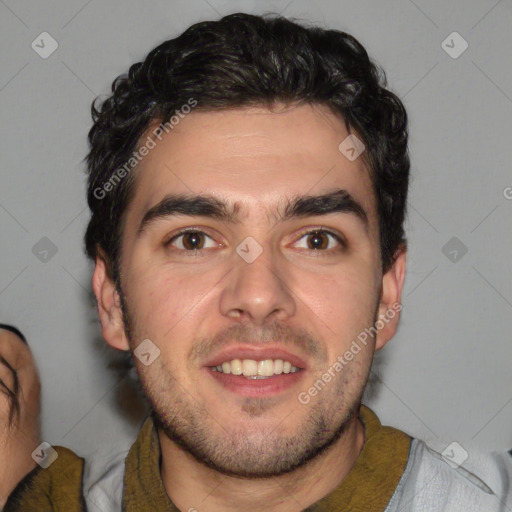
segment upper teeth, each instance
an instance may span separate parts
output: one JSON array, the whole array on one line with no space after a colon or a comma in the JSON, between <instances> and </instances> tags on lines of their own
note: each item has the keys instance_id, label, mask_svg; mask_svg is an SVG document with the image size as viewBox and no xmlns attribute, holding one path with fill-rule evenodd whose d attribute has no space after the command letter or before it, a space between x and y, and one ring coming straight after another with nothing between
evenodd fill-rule
<instances>
[{"instance_id":1,"label":"upper teeth","mask_svg":"<svg viewBox=\"0 0 512 512\"><path fill-rule=\"evenodd\" d=\"M300 368L295 367L288 361L284 361L280 359L273 360L271 359L260 361L249 359L232 359L234 360L224 362L223 364L212 368L213 370L228 374L231 373L235 375L243 375L249 377L262 376L267 377L284 373L292 373L297 372Z\"/></svg>"}]
</instances>

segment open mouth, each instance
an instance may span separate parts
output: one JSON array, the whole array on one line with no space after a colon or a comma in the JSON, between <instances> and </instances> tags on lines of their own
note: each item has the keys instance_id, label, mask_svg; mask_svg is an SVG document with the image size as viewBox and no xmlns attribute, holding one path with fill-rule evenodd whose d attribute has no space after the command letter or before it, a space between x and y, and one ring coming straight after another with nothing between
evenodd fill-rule
<instances>
[{"instance_id":1,"label":"open mouth","mask_svg":"<svg viewBox=\"0 0 512 512\"><path fill-rule=\"evenodd\" d=\"M306 369L291 364L287 359L266 359L262 360L250 359L239 359L235 358L218 365L204 367L208 374L224 388L236 394L246 397L257 397L261 398L275 396L292 389L302 380Z\"/></svg>"},{"instance_id":2,"label":"open mouth","mask_svg":"<svg viewBox=\"0 0 512 512\"><path fill-rule=\"evenodd\" d=\"M301 371L302 369L294 365L289 361L281 359L268 359L259 361L252 359L234 359L232 360L223 362L221 365L208 367L213 371L225 374L229 374L237 376L242 376L248 379L267 379L277 375L295 373Z\"/></svg>"}]
</instances>

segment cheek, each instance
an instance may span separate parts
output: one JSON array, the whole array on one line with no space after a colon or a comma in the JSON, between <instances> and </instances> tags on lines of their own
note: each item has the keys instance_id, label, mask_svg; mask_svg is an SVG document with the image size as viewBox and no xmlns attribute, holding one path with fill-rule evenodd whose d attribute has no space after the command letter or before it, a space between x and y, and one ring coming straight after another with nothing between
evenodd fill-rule
<instances>
[{"instance_id":1,"label":"cheek","mask_svg":"<svg viewBox=\"0 0 512 512\"><path fill-rule=\"evenodd\" d=\"M214 293L215 283L219 281L219 275L192 274L190 270L180 271L168 265L142 271L135 270L125 277L128 284L126 292L131 313L135 323L134 336L134 346L144 339L148 338L157 344L166 360L177 363L185 360L189 344L197 335L198 328L206 317L205 308L212 309L210 293Z\"/></svg>"},{"instance_id":2,"label":"cheek","mask_svg":"<svg viewBox=\"0 0 512 512\"><path fill-rule=\"evenodd\" d=\"M376 284L369 273L365 275L359 273L345 272L339 278L336 283L336 300L340 313L347 318L353 318L355 323L366 322L373 315L378 297Z\"/></svg>"},{"instance_id":3,"label":"cheek","mask_svg":"<svg viewBox=\"0 0 512 512\"><path fill-rule=\"evenodd\" d=\"M299 307L314 325L313 329L324 339L328 355L328 360L332 363L349 351L362 332L373 325L375 311L378 299L378 284L372 269L368 266L348 266L333 268L328 274L316 275L309 274L304 272L301 276L301 282ZM372 353L370 339L367 338L369 344L365 345L360 344L357 356L347 354L351 359L349 372L343 371L345 377L351 372L365 374L367 363Z\"/></svg>"},{"instance_id":4,"label":"cheek","mask_svg":"<svg viewBox=\"0 0 512 512\"><path fill-rule=\"evenodd\" d=\"M143 386L156 400L161 396L166 396L174 385L174 377L183 380L183 369L187 351L187 340L193 339L194 327L190 320L194 300L197 296L189 279L158 273L147 272L143 275L139 275L137 280L131 281L131 293L128 297L135 328L132 341L134 349L143 340L148 339L155 344L159 351L158 356L153 363L147 366L137 361L138 371Z\"/></svg>"},{"instance_id":5,"label":"cheek","mask_svg":"<svg viewBox=\"0 0 512 512\"><path fill-rule=\"evenodd\" d=\"M153 279L142 280L134 290L133 299L133 305L136 309L136 316L140 326L156 337L169 337L174 329L179 329L187 315L193 314L193 307L199 295L192 280L163 274Z\"/></svg>"},{"instance_id":6,"label":"cheek","mask_svg":"<svg viewBox=\"0 0 512 512\"><path fill-rule=\"evenodd\" d=\"M301 298L315 314L336 332L342 327L344 333L349 325L359 326L373 316L378 296L378 284L370 268L356 268L347 266L336 268L325 274L314 274L303 273L295 278L301 283L300 288Z\"/></svg>"}]
</instances>

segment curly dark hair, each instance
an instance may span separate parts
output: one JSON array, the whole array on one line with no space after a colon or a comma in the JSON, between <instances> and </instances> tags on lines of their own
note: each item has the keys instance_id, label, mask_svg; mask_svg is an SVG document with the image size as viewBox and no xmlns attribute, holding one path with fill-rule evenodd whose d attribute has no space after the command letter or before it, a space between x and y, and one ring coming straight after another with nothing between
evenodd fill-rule
<instances>
[{"instance_id":1,"label":"curly dark hair","mask_svg":"<svg viewBox=\"0 0 512 512\"><path fill-rule=\"evenodd\" d=\"M85 248L89 257L96 259L99 247L105 253L108 275L119 285L120 250L125 211L133 196L136 173L129 173L109 194L97 193L131 157L142 135L154 121L167 123L174 113L193 98L197 103L195 109L210 110L256 106L315 104L323 105L343 119L348 130L354 130L367 147L364 156L373 185L379 217L382 266L384 273L392 265L398 249L406 245L403 225L405 217L410 164L407 146L407 114L401 101L388 88L384 71L371 61L365 49L353 36L341 31L310 27L277 15L257 16L236 12L219 20L196 23L176 38L164 42L150 52L143 62L133 64L127 73L116 78L112 85L112 94L97 106L95 101L92 106L93 125L89 133L90 151L87 156L88 174L88 203L92 214L85 236Z\"/></svg>"}]
</instances>

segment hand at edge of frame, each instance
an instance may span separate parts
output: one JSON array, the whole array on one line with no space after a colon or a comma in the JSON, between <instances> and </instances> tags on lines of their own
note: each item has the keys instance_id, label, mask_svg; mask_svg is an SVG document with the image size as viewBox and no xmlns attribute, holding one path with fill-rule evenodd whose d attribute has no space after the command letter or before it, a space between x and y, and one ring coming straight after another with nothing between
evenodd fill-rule
<instances>
[{"instance_id":1,"label":"hand at edge of frame","mask_svg":"<svg viewBox=\"0 0 512 512\"><path fill-rule=\"evenodd\" d=\"M28 345L15 333L0 327L0 510L2 509L9 495L21 479L36 467L36 463L31 455L41 441L40 416L41 405L40 398L41 384L35 363Z\"/></svg>"}]
</instances>

